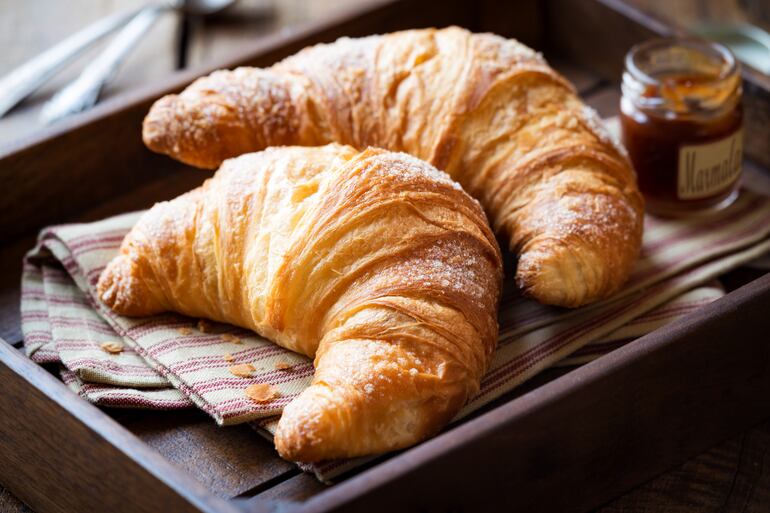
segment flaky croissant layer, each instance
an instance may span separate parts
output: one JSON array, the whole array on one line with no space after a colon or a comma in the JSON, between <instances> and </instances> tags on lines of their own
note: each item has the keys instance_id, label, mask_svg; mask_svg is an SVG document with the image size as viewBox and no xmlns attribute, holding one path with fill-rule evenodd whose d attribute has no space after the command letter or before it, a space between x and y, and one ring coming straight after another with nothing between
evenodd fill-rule
<instances>
[{"instance_id":1,"label":"flaky croissant layer","mask_svg":"<svg viewBox=\"0 0 770 513\"><path fill-rule=\"evenodd\" d=\"M224 159L273 145L316 145L334 141L363 149L369 145L410 153L446 171L485 206L496 231L504 235L520 259L516 279L523 291L542 302L573 307L605 297L618 289L629 275L640 248L643 222L643 202L636 185L635 176L623 149L610 139L593 112L580 102L573 87L535 52L515 41L455 28L414 30L357 39L343 38L332 44L310 47L268 69L240 68L233 71L218 71L193 83L182 94L166 96L154 104L144 123L144 139L149 148L199 167L216 168Z\"/></svg>"},{"instance_id":2,"label":"flaky croissant layer","mask_svg":"<svg viewBox=\"0 0 770 513\"><path fill-rule=\"evenodd\" d=\"M377 453L408 446L436 432L453 417L469 396L476 392L497 341L496 312L502 277L500 252L480 205L444 173L411 156L371 148L361 153L350 147L333 144L318 148L294 147L276 148L226 161L218 172L201 187L146 212L124 240L119 254L101 274L97 287L100 299L118 313L135 317L170 311L227 322L253 330L285 347L315 358L316 371L312 384L285 408L274 440L281 455L290 460L313 461Z\"/></svg>"}]
</instances>

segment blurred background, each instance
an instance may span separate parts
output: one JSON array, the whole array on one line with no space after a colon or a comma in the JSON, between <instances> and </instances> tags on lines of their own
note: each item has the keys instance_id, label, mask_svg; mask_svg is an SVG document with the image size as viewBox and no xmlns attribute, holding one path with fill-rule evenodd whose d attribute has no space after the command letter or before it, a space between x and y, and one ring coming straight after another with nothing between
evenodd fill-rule
<instances>
[{"instance_id":1,"label":"blurred background","mask_svg":"<svg viewBox=\"0 0 770 513\"><path fill-rule=\"evenodd\" d=\"M130 91L162 78L177 69L225 60L238 51L239 46L276 31L288 30L304 22L333 14L337 10L367 2L363 0L238 0L226 9L210 16L185 16L167 12L154 24L122 64L113 80L103 90L101 100L123 92ZM141 8L152 0L0 0L0 72L0 78L36 55L90 24L111 14ZM105 37L56 75L35 93L0 120L0 147L35 133L45 126L39 119L41 107L52 95L77 77L87 63L91 61L109 44L110 38Z\"/></svg>"},{"instance_id":2,"label":"blurred background","mask_svg":"<svg viewBox=\"0 0 770 513\"><path fill-rule=\"evenodd\" d=\"M224 10L206 17L168 12L162 15L137 45L101 93L102 100L158 80L177 69L213 64L226 60L237 52L239 47L258 38L280 30L291 30L305 22L332 15L337 11L378 1L374 0L238 0ZM149 0L0 0L0 78L41 52L88 25L113 13L137 9L147 4ZM770 32L770 0L623 0L674 24L740 45L745 43L734 31L750 25L762 31ZM109 36L95 45L0 120L0 148L34 134L46 126L39 118L42 106L53 94L77 77L87 63L91 62L110 41ZM770 75L770 46L766 46L764 58Z\"/></svg>"}]
</instances>

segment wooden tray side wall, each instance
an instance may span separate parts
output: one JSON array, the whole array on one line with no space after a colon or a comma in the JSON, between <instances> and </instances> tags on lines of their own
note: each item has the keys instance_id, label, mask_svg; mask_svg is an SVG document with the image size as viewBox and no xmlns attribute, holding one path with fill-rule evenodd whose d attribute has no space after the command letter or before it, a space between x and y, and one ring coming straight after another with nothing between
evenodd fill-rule
<instances>
[{"instance_id":1,"label":"wooden tray side wall","mask_svg":"<svg viewBox=\"0 0 770 513\"><path fill-rule=\"evenodd\" d=\"M768 328L767 307L770 303L770 273L663 330L659 330L404 453L318 495L307 502L307 511L396 511L408 504L410 510L582 512L597 506L749 426L763 420L768 412L756 406L766 402L770 389L770 346L758 337L757 327Z\"/></svg>"},{"instance_id":2,"label":"wooden tray side wall","mask_svg":"<svg viewBox=\"0 0 770 513\"><path fill-rule=\"evenodd\" d=\"M23 354L0 339L0 382L3 386L0 405L0 482L38 513L60 512L108 511L116 513L168 511L181 512L211 512L236 513L233 505L212 495L199 484L173 466L97 408L81 398L41 367L27 359Z\"/></svg>"}]
</instances>

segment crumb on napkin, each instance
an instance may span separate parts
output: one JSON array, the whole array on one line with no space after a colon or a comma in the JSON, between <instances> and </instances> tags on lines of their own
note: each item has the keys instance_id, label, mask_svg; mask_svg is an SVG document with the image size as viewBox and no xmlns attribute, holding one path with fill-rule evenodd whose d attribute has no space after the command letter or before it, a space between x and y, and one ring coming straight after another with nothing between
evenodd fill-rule
<instances>
[{"instance_id":1,"label":"crumb on napkin","mask_svg":"<svg viewBox=\"0 0 770 513\"><path fill-rule=\"evenodd\" d=\"M246 396L252 400L260 403L270 401L279 395L276 389L268 384L260 383L248 386L245 390Z\"/></svg>"},{"instance_id":2,"label":"crumb on napkin","mask_svg":"<svg viewBox=\"0 0 770 513\"><path fill-rule=\"evenodd\" d=\"M104 342L99 346L106 352L112 354L120 354L123 350L123 345L117 342Z\"/></svg>"},{"instance_id":3,"label":"crumb on napkin","mask_svg":"<svg viewBox=\"0 0 770 513\"><path fill-rule=\"evenodd\" d=\"M236 376L245 378L250 377L255 370L254 366L250 364L239 364L229 367L228 369L230 373Z\"/></svg>"}]
</instances>

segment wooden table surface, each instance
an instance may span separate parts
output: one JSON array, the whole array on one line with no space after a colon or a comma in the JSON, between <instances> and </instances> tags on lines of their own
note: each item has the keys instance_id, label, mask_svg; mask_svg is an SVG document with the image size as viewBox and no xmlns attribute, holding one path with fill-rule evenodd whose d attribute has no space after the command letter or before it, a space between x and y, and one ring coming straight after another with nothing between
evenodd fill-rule
<instances>
[{"instance_id":1,"label":"wooden table surface","mask_svg":"<svg viewBox=\"0 0 770 513\"><path fill-rule=\"evenodd\" d=\"M770 420L721 444L641 486L597 510L602 513L691 512L751 512L770 511L770 432ZM146 0L70 0L66 2L0 0L0 71L1 75L86 24L118 9L128 9L144 4ZM274 4L268 0L241 0L233 9L214 18L187 22L191 38L186 65L195 66L222 59L242 42L278 30L352 3L357 0L279 0ZM177 52L181 23L174 15L167 15L151 31L121 69L119 74L102 95L107 98L152 81L173 71L179 65ZM94 49L0 121L0 146L31 136L42 127L37 118L42 104L52 93L77 75L78 70L99 49ZM770 16L770 4L748 0L686 0L667 10L669 17L681 13L681 18L692 23L711 17L745 19L747 10L760 25L765 23L764 15ZM606 115L612 115L617 93L612 87L596 89L587 100ZM0 512L32 511L0 486ZM653 9L672 4L668 0L631 0L644 8ZM586 479L590 479L590 469L586 470Z\"/></svg>"}]
</instances>

